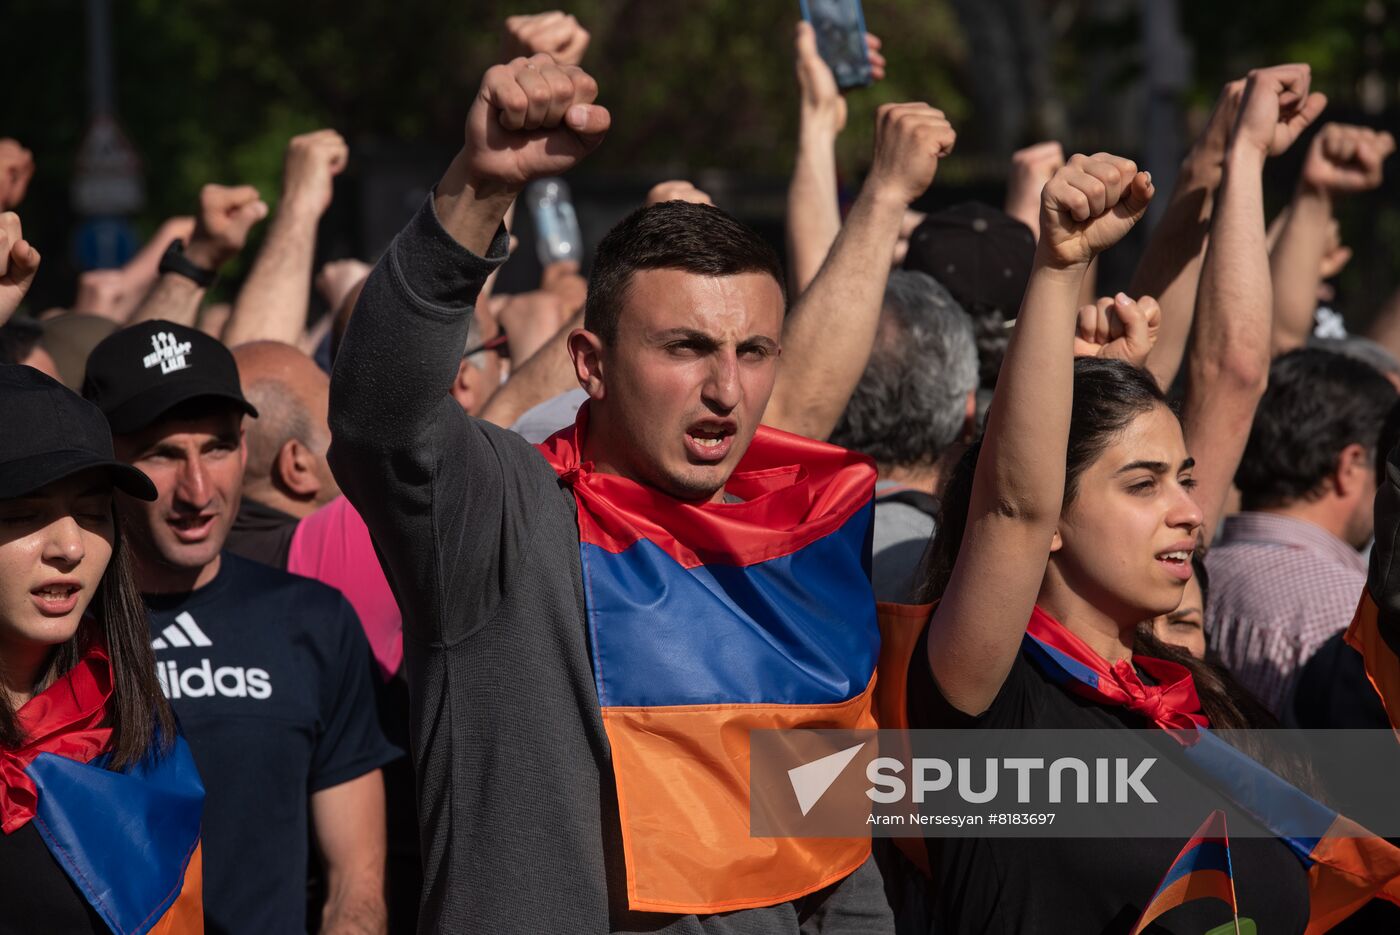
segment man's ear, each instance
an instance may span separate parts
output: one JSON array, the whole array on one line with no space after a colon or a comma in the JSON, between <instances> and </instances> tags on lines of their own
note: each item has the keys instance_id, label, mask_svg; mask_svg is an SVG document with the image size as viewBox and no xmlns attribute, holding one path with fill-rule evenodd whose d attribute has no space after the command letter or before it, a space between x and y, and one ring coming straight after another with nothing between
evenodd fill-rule
<instances>
[{"instance_id":1,"label":"man's ear","mask_svg":"<svg viewBox=\"0 0 1400 935\"><path fill-rule=\"evenodd\" d=\"M1369 452L1366 447L1358 443L1353 443L1344 447L1339 454L1334 472L1333 483L1338 496L1348 500L1368 489L1368 481L1374 481L1375 467Z\"/></svg>"},{"instance_id":2,"label":"man's ear","mask_svg":"<svg viewBox=\"0 0 1400 935\"><path fill-rule=\"evenodd\" d=\"M1063 547L1063 541L1060 533L1057 528L1053 534L1050 547L1050 551L1052 554L1060 551Z\"/></svg>"},{"instance_id":3,"label":"man's ear","mask_svg":"<svg viewBox=\"0 0 1400 935\"><path fill-rule=\"evenodd\" d=\"M599 400L604 398L603 342L596 334L580 327L571 332L567 340L567 349L580 385L592 399Z\"/></svg>"},{"instance_id":4,"label":"man's ear","mask_svg":"<svg viewBox=\"0 0 1400 935\"><path fill-rule=\"evenodd\" d=\"M295 497L301 499L312 499L320 492L321 482L317 474L314 453L298 439L289 439L280 448L274 461L273 470L275 485Z\"/></svg>"},{"instance_id":5,"label":"man's ear","mask_svg":"<svg viewBox=\"0 0 1400 935\"><path fill-rule=\"evenodd\" d=\"M965 404L965 419L961 436L968 444L976 437L977 421L977 403L976 390L968 392Z\"/></svg>"}]
</instances>

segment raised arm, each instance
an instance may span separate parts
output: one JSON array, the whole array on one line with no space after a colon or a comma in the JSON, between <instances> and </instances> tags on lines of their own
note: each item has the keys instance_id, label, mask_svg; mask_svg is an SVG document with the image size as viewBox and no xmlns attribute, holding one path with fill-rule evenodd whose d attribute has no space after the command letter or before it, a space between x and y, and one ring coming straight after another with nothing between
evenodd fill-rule
<instances>
[{"instance_id":1,"label":"raised arm","mask_svg":"<svg viewBox=\"0 0 1400 935\"><path fill-rule=\"evenodd\" d=\"M20 216L13 212L0 213L0 326L4 325L18 308L31 286L39 268L40 258L39 252L24 239Z\"/></svg>"},{"instance_id":2,"label":"raised arm","mask_svg":"<svg viewBox=\"0 0 1400 935\"><path fill-rule=\"evenodd\" d=\"M1129 160L1103 154L1092 157L1076 156L1049 181L1042 193L1041 236L1031 277L998 381L978 461L962 544L947 588L933 616L928 637L929 666L943 695L956 709L976 716L989 708L1014 662L1043 578L1064 495L1066 455L1072 399L1074 343L1081 281L1094 256L1120 240L1143 215L1153 194L1150 177ZM1131 316L1132 302L1120 295L1121 310Z\"/></svg>"},{"instance_id":3,"label":"raised arm","mask_svg":"<svg viewBox=\"0 0 1400 935\"><path fill-rule=\"evenodd\" d=\"M306 328L318 224L332 201L333 178L343 170L348 160L348 148L338 132L327 129L293 137L286 150L281 198L266 237L237 298L223 334L224 343L230 346L267 339L295 346Z\"/></svg>"},{"instance_id":4,"label":"raised arm","mask_svg":"<svg viewBox=\"0 0 1400 935\"><path fill-rule=\"evenodd\" d=\"M1275 355L1303 346L1312 331L1324 259L1331 245L1334 202L1337 196L1375 190L1383 180L1383 163L1396 148L1392 135L1363 127L1329 123L1314 136L1294 195L1271 256L1273 288L1273 348Z\"/></svg>"},{"instance_id":5,"label":"raised arm","mask_svg":"<svg viewBox=\"0 0 1400 935\"><path fill-rule=\"evenodd\" d=\"M253 186L229 187L208 183L200 191L200 208L194 232L183 250L183 260L193 267L197 276L211 280L221 267L242 250L252 226L267 216L268 209ZM132 313L129 324L152 319L163 319L194 327L208 286L179 271L162 272L151 290Z\"/></svg>"},{"instance_id":6,"label":"raised arm","mask_svg":"<svg viewBox=\"0 0 1400 935\"><path fill-rule=\"evenodd\" d=\"M1132 295L1147 294L1157 297L1163 312L1162 331L1146 365L1160 386L1170 388L1181 366L1192 328L1198 288L1211 220L1223 171L1223 159L1245 85L1244 78L1225 84L1202 135L1194 142L1180 166L1174 190L1161 217L1153 230L1130 285Z\"/></svg>"},{"instance_id":7,"label":"raised arm","mask_svg":"<svg viewBox=\"0 0 1400 935\"><path fill-rule=\"evenodd\" d=\"M1309 93L1310 75L1306 65L1284 65L1250 73L1228 147L1201 278L1192 341L1187 363L1189 379L1182 419L1187 448L1196 458L1196 499L1203 512L1202 538L1209 543L1221 515L1249 433L1249 428L1268 379L1272 309L1276 307L1271 285L1264 212L1262 174L1267 156L1285 151L1322 108L1323 100Z\"/></svg>"},{"instance_id":8,"label":"raised arm","mask_svg":"<svg viewBox=\"0 0 1400 935\"><path fill-rule=\"evenodd\" d=\"M499 598L500 568L533 516L530 500L541 495L536 461L552 487L553 474L523 440L467 416L449 394L464 348L473 305L488 274L506 258L506 234L500 224L513 198L534 178L563 174L600 142L610 120L606 109L593 104L596 83L577 67L559 67L546 55L489 68L468 114L465 144L438 185L434 196L396 238L366 282L351 316L332 376L330 462L340 484L371 530L404 613L405 629L430 640L461 636L470 622L482 620Z\"/></svg>"},{"instance_id":9,"label":"raised arm","mask_svg":"<svg viewBox=\"0 0 1400 935\"><path fill-rule=\"evenodd\" d=\"M922 103L884 104L877 114L874 162L862 190L816 279L789 311L783 330L783 346L776 383L763 422L771 426L823 441L836 425L866 365L878 325L890 260L907 206L931 185L940 159L952 151L956 135L942 112Z\"/></svg>"},{"instance_id":10,"label":"raised arm","mask_svg":"<svg viewBox=\"0 0 1400 935\"><path fill-rule=\"evenodd\" d=\"M799 89L799 131L794 167L788 191L786 225L789 288L794 299L805 291L818 272L841 228L835 149L835 144L847 121L847 104L832 72L819 53L812 24L800 20L796 27L794 42L796 76ZM867 49L875 79L883 77L884 60L878 51L880 44L876 37L867 35Z\"/></svg>"}]
</instances>

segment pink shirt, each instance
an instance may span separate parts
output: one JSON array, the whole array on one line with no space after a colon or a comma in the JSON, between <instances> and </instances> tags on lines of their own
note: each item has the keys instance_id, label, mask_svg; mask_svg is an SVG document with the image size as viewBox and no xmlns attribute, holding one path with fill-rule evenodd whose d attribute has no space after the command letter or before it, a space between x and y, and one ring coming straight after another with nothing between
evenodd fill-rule
<instances>
[{"instance_id":1,"label":"pink shirt","mask_svg":"<svg viewBox=\"0 0 1400 935\"><path fill-rule=\"evenodd\" d=\"M291 541L287 571L320 581L341 591L358 615L382 675L387 682L398 670L403 658L401 614L381 567L368 530L362 518L345 497L341 495L298 523Z\"/></svg>"}]
</instances>

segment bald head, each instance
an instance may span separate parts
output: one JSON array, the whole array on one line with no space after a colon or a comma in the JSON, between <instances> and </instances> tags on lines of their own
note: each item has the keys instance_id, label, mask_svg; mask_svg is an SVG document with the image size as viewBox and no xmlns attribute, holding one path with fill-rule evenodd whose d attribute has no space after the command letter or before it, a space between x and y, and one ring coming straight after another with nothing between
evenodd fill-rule
<instances>
[{"instance_id":1,"label":"bald head","mask_svg":"<svg viewBox=\"0 0 1400 935\"><path fill-rule=\"evenodd\" d=\"M244 395L258 409L259 419L249 421L246 427L248 455L243 494L299 517L310 512L340 493L324 459L331 439L328 425L329 379L309 357L296 348L278 342L262 341L241 345L233 350Z\"/></svg>"}]
</instances>

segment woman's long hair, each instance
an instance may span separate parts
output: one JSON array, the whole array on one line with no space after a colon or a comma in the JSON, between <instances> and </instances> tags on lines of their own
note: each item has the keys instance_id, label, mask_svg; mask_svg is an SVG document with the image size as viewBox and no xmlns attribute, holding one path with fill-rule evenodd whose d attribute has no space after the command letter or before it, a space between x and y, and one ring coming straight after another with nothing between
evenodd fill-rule
<instances>
[{"instance_id":1,"label":"woman's long hair","mask_svg":"<svg viewBox=\"0 0 1400 935\"><path fill-rule=\"evenodd\" d=\"M112 663L113 693L109 703L107 724L112 727L108 767L120 771L144 759L149 754L166 752L176 735L175 720L158 682L147 614L135 582L129 551L114 510L114 538L112 555L88 610L73 637L55 648L38 684L46 685L74 668L92 639L104 639ZM20 747L25 740L14 710L7 699L0 697L0 747L11 749Z\"/></svg>"},{"instance_id":2,"label":"woman's long hair","mask_svg":"<svg viewBox=\"0 0 1400 935\"><path fill-rule=\"evenodd\" d=\"M1070 504L1078 492L1078 483L1082 475L1133 420L1159 406L1168 407L1168 401L1150 374L1125 362L1084 357L1075 360L1072 410L1067 448L1064 505ZM1166 645L1140 627L1135 638L1134 652L1179 663L1191 671L1204 713L1215 728L1277 727L1263 719L1267 714L1232 678L1182 650ZM936 535L924 559L924 600L937 600L946 590L966 528L976 466L981 446L980 440L969 448L943 486Z\"/></svg>"}]
</instances>

